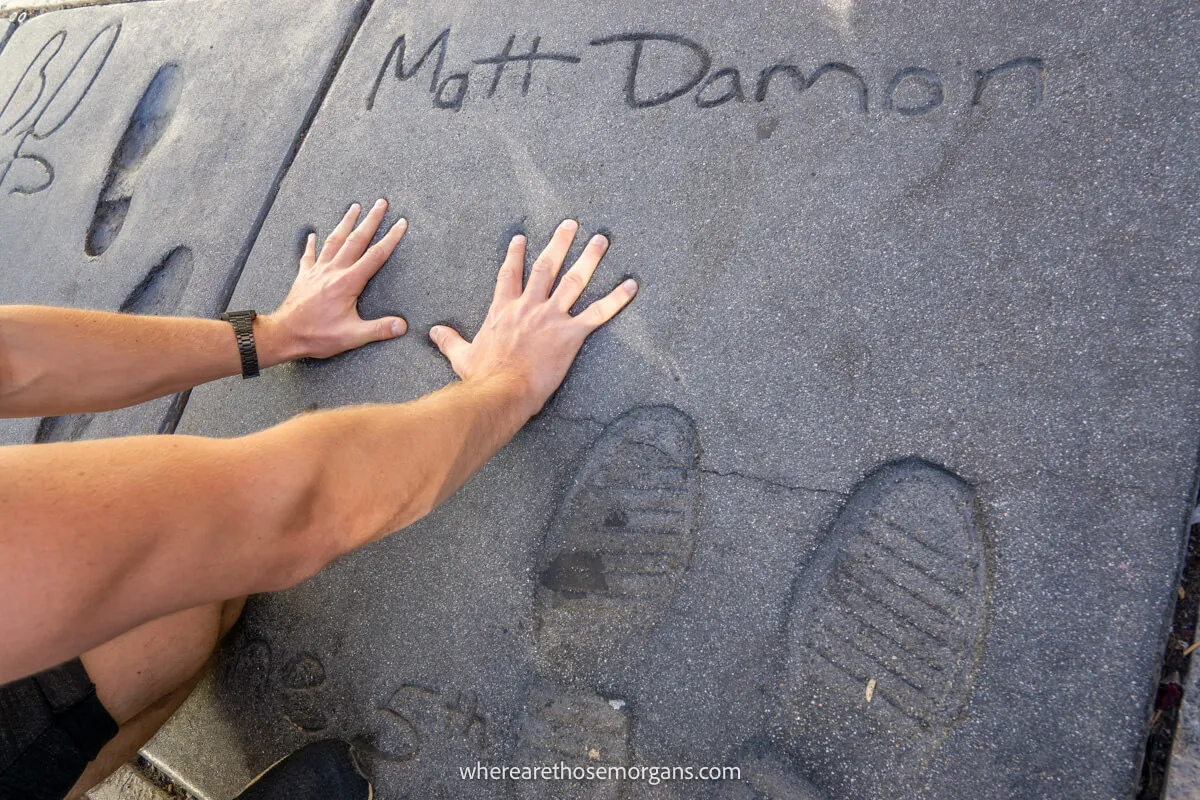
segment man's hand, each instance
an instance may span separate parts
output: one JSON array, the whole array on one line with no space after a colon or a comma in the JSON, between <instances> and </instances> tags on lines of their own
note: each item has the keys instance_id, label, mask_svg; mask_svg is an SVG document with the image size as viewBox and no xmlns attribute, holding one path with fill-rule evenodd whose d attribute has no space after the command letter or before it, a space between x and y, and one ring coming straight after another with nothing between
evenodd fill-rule
<instances>
[{"instance_id":1,"label":"man's hand","mask_svg":"<svg viewBox=\"0 0 1200 800\"><path fill-rule=\"evenodd\" d=\"M325 241L318 258L315 234L310 234L295 282L282 304L264 320L268 341L273 331L285 343L286 358L304 357L327 358L370 342L391 339L402 335L408 330L404 318L392 316L368 321L360 319L356 304L367 283L390 257L407 229L407 221L402 218L395 223L378 243L368 248L385 214L387 201L380 199L359 226L354 228L361 209L355 202Z\"/></svg>"},{"instance_id":2,"label":"man's hand","mask_svg":"<svg viewBox=\"0 0 1200 800\"><path fill-rule=\"evenodd\" d=\"M579 225L572 219L559 225L550 243L533 264L528 283L522 288L526 246L525 236L513 237L499 272L492 304L479 334L470 343L448 326L434 326L429 334L464 383L497 379L513 381L530 402L530 414L539 410L562 381L587 336L614 317L635 295L639 286L629 278L608 295L595 302L577 316L570 315L571 307L578 301L608 247L608 241L602 234L593 237L578 260L554 288L555 282Z\"/></svg>"},{"instance_id":3,"label":"man's hand","mask_svg":"<svg viewBox=\"0 0 1200 800\"><path fill-rule=\"evenodd\" d=\"M223 440L181 435L114 438L96 442L0 447L0 682L12 680L76 656L142 623L180 610L293 585L333 559L412 523L443 502L511 438L558 386L586 337L630 302L638 287L630 280L574 318L570 314L608 246L604 237L596 237L552 293L552 289L578 225L568 220L535 263L527 286L522 286L525 240L517 236L510 245L484 327L470 344L445 326L431 333L463 380L401 405L366 405L302 415L262 432ZM66 365L36 401L61 404L52 414L75 411L61 398L80 385L79 372L86 369L92 390L105 374L112 375L108 398L130 396L128 376L142 376L141 391L187 386L197 375L235 374L239 364L227 322L103 316L65 345L63 331L76 329L81 318L56 320L45 312L13 312L7 320L0 308L0 341L37 339L24 363ZM368 264L362 254L383 213L380 207L361 229L365 235L351 248L347 238L357 212L348 215L322 267L314 258L281 311L296 314L291 324L340 325L345 334L309 351L329 354L372 338L354 312L354 297L400 238L394 228ZM147 342L143 349L109 347L108 364L88 342L130 340L115 323L137 324ZM147 365L183 363L177 372L145 380ZM35 396L48 381L31 380Z\"/></svg>"},{"instance_id":4,"label":"man's hand","mask_svg":"<svg viewBox=\"0 0 1200 800\"><path fill-rule=\"evenodd\" d=\"M0 418L98 412L136 404L241 372L236 342L229 323L206 319L146 316L35 306L0 306ZM284 303L274 313L259 315L253 326L262 369L299 357L329 357L367 343L403 335L408 325L398 316L364 322L357 313L356 302L365 285L391 255L408 226L403 218L375 245L367 249L382 220L387 204L380 200L357 229L353 229L360 210L356 203L328 238L318 259L311 235L296 279Z\"/></svg>"}]
</instances>

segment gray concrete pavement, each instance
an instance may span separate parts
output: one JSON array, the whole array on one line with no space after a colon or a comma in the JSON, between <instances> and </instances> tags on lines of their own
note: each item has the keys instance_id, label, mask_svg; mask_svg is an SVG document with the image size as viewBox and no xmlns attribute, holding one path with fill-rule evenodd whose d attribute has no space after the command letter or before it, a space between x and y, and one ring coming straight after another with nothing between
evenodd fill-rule
<instances>
[{"instance_id":1,"label":"gray concrete pavement","mask_svg":"<svg viewBox=\"0 0 1200 800\"><path fill-rule=\"evenodd\" d=\"M376 1L349 48L259 231L225 221L265 201L289 143L261 102L282 102L293 137L334 47L355 23L341 6L297 19L254 3L258 25L215 16L161 42L112 104L125 114L78 124L110 132L89 148L110 154L153 74L212 43L232 81L204 94L210 121L260 135L227 151L258 166L186 180L177 173L213 164L182 127L161 141L180 155L141 170L148 210L200 193L211 248L176 240L182 224L138 225L131 204L124 242L153 258L102 256L130 271L36 299L117 307L172 247L220 249L223 268L252 248L229 307L270 310L286 293L302 233L326 230L350 202L388 197L412 230L360 301L363 315L405 314L411 335L330 360L282 366L255 382L225 381L193 391L178 429L205 435L240 435L318 406L412 399L452 379L444 360L421 340L431 323L451 320L469 335L482 321L502 246L519 229L538 247L564 216L614 239L589 298L634 273L643 285L637 302L589 342L563 388L506 450L435 514L291 590L252 601L217 670L148 749L149 756L209 798L228 797L255 772L305 741L336 734L356 742L383 798L542 796L559 786L461 779L458 767L541 762L745 767L742 781L625 783L624 797L1120 797L1134 787L1194 484L1200 415L1195 308L1195 8L1186 3L995 3L705 2L674 6ZM56 185L72 215L52 230L19 204L59 195L4 196L0 212L6 284L36 249L84 247L108 163L101 157L84 180ZM0 78L10 81L67 14L87 14L89 32L113 20L189 13L175 2L45 14L0 53ZM285 19L308 45L262 72L236 69ZM191 285L208 291L228 273L195 261ZM599 797L619 790L598 783L569 789Z\"/></svg>"}]
</instances>

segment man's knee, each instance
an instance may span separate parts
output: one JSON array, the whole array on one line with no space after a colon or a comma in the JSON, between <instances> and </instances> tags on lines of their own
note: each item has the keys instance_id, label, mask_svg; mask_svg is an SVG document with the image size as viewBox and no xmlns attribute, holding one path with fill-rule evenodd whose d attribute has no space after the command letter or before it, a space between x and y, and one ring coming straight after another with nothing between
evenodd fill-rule
<instances>
[{"instance_id":1,"label":"man's knee","mask_svg":"<svg viewBox=\"0 0 1200 800\"><path fill-rule=\"evenodd\" d=\"M100 700L120 725L197 676L208 660L224 630L227 615L231 626L240 611L240 602L227 607L223 602L190 609L150 621L84 654L82 660L97 690Z\"/></svg>"}]
</instances>

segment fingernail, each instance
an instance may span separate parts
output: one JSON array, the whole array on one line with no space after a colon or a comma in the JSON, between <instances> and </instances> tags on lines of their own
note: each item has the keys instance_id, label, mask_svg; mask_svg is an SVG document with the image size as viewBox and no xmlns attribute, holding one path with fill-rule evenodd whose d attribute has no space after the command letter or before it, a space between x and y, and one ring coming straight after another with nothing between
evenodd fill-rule
<instances>
[{"instance_id":1,"label":"fingernail","mask_svg":"<svg viewBox=\"0 0 1200 800\"><path fill-rule=\"evenodd\" d=\"M598 245L601 244L606 244L608 241L606 236L598 234L592 237L591 242Z\"/></svg>"},{"instance_id":2,"label":"fingernail","mask_svg":"<svg viewBox=\"0 0 1200 800\"><path fill-rule=\"evenodd\" d=\"M349 210L361 210L361 205L357 202L355 202L350 205Z\"/></svg>"},{"instance_id":3,"label":"fingernail","mask_svg":"<svg viewBox=\"0 0 1200 800\"><path fill-rule=\"evenodd\" d=\"M407 219L403 218L398 219L393 227L398 228L407 228L408 223Z\"/></svg>"},{"instance_id":4,"label":"fingernail","mask_svg":"<svg viewBox=\"0 0 1200 800\"><path fill-rule=\"evenodd\" d=\"M526 241L526 237L522 234L518 234L513 237L512 242L517 243L524 244Z\"/></svg>"},{"instance_id":5,"label":"fingernail","mask_svg":"<svg viewBox=\"0 0 1200 800\"><path fill-rule=\"evenodd\" d=\"M627 279L621 284L621 288L629 292L636 292L639 288L636 280L631 279Z\"/></svg>"},{"instance_id":6,"label":"fingernail","mask_svg":"<svg viewBox=\"0 0 1200 800\"><path fill-rule=\"evenodd\" d=\"M575 230L579 228L579 224L576 220L572 219L567 219L562 222L562 227L569 230Z\"/></svg>"},{"instance_id":7,"label":"fingernail","mask_svg":"<svg viewBox=\"0 0 1200 800\"><path fill-rule=\"evenodd\" d=\"M436 341L437 338L441 331L441 326L434 326L430 328L429 333L430 338Z\"/></svg>"},{"instance_id":8,"label":"fingernail","mask_svg":"<svg viewBox=\"0 0 1200 800\"><path fill-rule=\"evenodd\" d=\"M386 205L386 201L382 198L377 200L375 204L375 208L380 208Z\"/></svg>"},{"instance_id":9,"label":"fingernail","mask_svg":"<svg viewBox=\"0 0 1200 800\"><path fill-rule=\"evenodd\" d=\"M403 335L406 331L406 326L401 320L396 320L392 322L391 327L392 334L397 337Z\"/></svg>"}]
</instances>

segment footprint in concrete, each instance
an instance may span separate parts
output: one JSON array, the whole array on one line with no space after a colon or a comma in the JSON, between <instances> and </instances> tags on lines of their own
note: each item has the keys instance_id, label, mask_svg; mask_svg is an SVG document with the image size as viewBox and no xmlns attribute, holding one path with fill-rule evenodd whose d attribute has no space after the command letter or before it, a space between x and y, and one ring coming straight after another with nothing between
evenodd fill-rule
<instances>
[{"instance_id":1,"label":"footprint in concrete","mask_svg":"<svg viewBox=\"0 0 1200 800\"><path fill-rule=\"evenodd\" d=\"M878 467L856 488L795 591L788 626L788 658L782 723L795 759L817 780L835 793L868 796L912 793L909 785L962 714L979 667L987 627L988 569L979 510L973 488L952 473L917 458Z\"/></svg>"},{"instance_id":2,"label":"footprint in concrete","mask_svg":"<svg viewBox=\"0 0 1200 800\"><path fill-rule=\"evenodd\" d=\"M538 676L530 691L518 733L519 763L530 765L565 762L574 766L629 765L633 716L618 687L632 688L652 634L676 597L695 545L699 445L693 422L676 409L664 407L635 408L611 423L591 449L550 526L542 548L534 605L536 624L535 666ZM519 795L530 798L555 797L604 798L620 796L621 784L611 781L538 781L517 783Z\"/></svg>"},{"instance_id":3,"label":"footprint in concrete","mask_svg":"<svg viewBox=\"0 0 1200 800\"><path fill-rule=\"evenodd\" d=\"M587 690L562 688L542 683L534 686L527 699L518 734L517 764L535 766L564 764L573 769L608 766L630 766L632 756L630 744L632 721L631 710L623 700L607 699ZM516 785L517 795L524 800L615 800L622 795L622 783L610 780L563 780L520 781Z\"/></svg>"},{"instance_id":4,"label":"footprint in concrete","mask_svg":"<svg viewBox=\"0 0 1200 800\"><path fill-rule=\"evenodd\" d=\"M614 693L631 683L635 668L644 657L650 635L665 615L690 564L695 541L698 482L698 437L690 418L669 407L642 407L629 411L608 426L587 457L545 536L535 597L537 632L536 665L539 676L554 682Z\"/></svg>"},{"instance_id":5,"label":"footprint in concrete","mask_svg":"<svg viewBox=\"0 0 1200 800\"><path fill-rule=\"evenodd\" d=\"M131 203L138 173L145 161L168 128L178 105L182 88L181 70L177 65L169 64L160 68L143 94L113 155L85 241L85 254L94 257L102 255L119 236Z\"/></svg>"},{"instance_id":6,"label":"footprint in concrete","mask_svg":"<svg viewBox=\"0 0 1200 800\"><path fill-rule=\"evenodd\" d=\"M158 315L172 315L178 310L192 274L194 261L192 251L186 247L177 247L168 253L164 259L154 266L132 290L118 310L123 313ZM94 419L94 414L86 413L42 418L35 436L35 443L74 441L81 439ZM158 433L171 433L182 409L182 404L178 395L159 427Z\"/></svg>"},{"instance_id":7,"label":"footprint in concrete","mask_svg":"<svg viewBox=\"0 0 1200 800\"><path fill-rule=\"evenodd\" d=\"M323 663L314 655L307 652L299 652L285 663L280 674L282 716L298 729L307 733L314 733L324 730L329 723L324 709L325 705L319 689L326 681L326 673Z\"/></svg>"}]
</instances>

